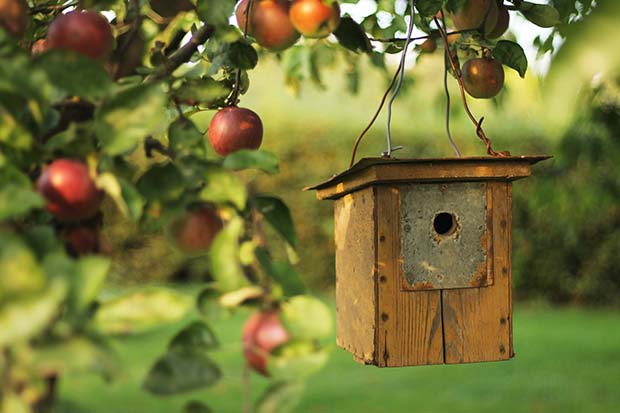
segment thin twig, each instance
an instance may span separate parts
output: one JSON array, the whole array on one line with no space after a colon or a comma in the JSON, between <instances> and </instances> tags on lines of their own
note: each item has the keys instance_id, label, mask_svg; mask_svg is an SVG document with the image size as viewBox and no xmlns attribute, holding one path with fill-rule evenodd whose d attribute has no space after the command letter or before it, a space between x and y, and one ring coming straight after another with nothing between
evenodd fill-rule
<instances>
[{"instance_id":1,"label":"thin twig","mask_svg":"<svg viewBox=\"0 0 620 413\"><path fill-rule=\"evenodd\" d=\"M242 70L238 68L235 77L235 83L231 94L228 100L228 104L231 106L236 106L238 102L238 97L240 92L240 88L242 77ZM247 40L249 28L250 14L253 4L254 0L248 0L246 8L244 12L245 18L243 33L243 38Z\"/></svg>"},{"instance_id":2,"label":"thin twig","mask_svg":"<svg viewBox=\"0 0 620 413\"><path fill-rule=\"evenodd\" d=\"M175 155L173 151L165 146L159 141L155 139L150 136L145 138L144 145L144 149L147 157L152 158L153 152L157 152L170 158L171 159L175 159Z\"/></svg>"},{"instance_id":3,"label":"thin twig","mask_svg":"<svg viewBox=\"0 0 620 413\"><path fill-rule=\"evenodd\" d=\"M42 12L53 11L63 11L68 8L76 6L80 3L76 1L71 3L61 4L50 4L50 3L37 6L30 8L28 12L32 15Z\"/></svg>"},{"instance_id":4,"label":"thin twig","mask_svg":"<svg viewBox=\"0 0 620 413\"><path fill-rule=\"evenodd\" d=\"M460 88L461 95L466 112L471 121L473 122L476 127L476 135L482 140L486 147L487 154L491 156L511 156L508 151L497 152L492 149L491 141L486 135L482 127L483 117L478 121L472 113L468 105L460 70L455 63L451 53L448 54L449 61ZM448 45L448 40L445 32L436 17L434 17L435 23L439 29L440 34L446 46Z\"/></svg>"},{"instance_id":5,"label":"thin twig","mask_svg":"<svg viewBox=\"0 0 620 413\"><path fill-rule=\"evenodd\" d=\"M399 38L393 37L395 38L369 38L369 40L375 42L388 43L403 42L407 40L407 38ZM477 27L476 29L465 29L446 33L447 36L457 35L470 32L478 31ZM431 34L423 36L414 37L410 38L410 41L422 40L435 37L437 33L431 33Z\"/></svg>"},{"instance_id":6,"label":"thin twig","mask_svg":"<svg viewBox=\"0 0 620 413\"><path fill-rule=\"evenodd\" d=\"M166 77L183 64L187 62L198 49L198 47L204 43L213 35L215 28L213 25L205 24L196 31L188 43L170 55L166 62L153 74L149 76L149 80L159 80Z\"/></svg>"}]
</instances>

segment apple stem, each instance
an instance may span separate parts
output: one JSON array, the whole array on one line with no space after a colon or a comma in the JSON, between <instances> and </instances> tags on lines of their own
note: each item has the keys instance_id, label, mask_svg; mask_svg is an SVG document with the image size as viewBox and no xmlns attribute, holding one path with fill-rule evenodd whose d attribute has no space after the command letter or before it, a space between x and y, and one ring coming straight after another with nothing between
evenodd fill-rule
<instances>
[{"instance_id":1,"label":"apple stem","mask_svg":"<svg viewBox=\"0 0 620 413\"><path fill-rule=\"evenodd\" d=\"M238 105L239 98L241 79L242 73L241 69L237 69L235 83L233 90L228 100L228 105L233 107ZM250 14L253 6L254 0L248 0L247 6L244 11L245 17L243 32L243 38L247 40L249 28Z\"/></svg>"}]
</instances>

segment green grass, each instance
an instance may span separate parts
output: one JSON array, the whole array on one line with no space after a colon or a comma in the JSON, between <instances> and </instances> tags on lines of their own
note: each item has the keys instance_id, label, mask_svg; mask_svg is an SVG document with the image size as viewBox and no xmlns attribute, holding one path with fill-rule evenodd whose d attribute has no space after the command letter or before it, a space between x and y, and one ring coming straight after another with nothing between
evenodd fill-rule
<instances>
[{"instance_id":1,"label":"green grass","mask_svg":"<svg viewBox=\"0 0 620 413\"><path fill-rule=\"evenodd\" d=\"M514 317L516 358L508 362L450 366L437 366L391 369L379 369L356 364L347 352L334 347L328 367L309 379L304 397L296 412L378 413L383 412L485 412L522 413L529 412L596 413L617 412L620 399L620 313L601 310L559 309L520 306ZM240 355L239 330L246 313L214 325L224 347L213 356L222 364L225 376L218 386L203 391L175 397L155 397L140 390L141 380L150 361L163 351L167 341L179 326L172 326L152 334L122 339L117 344L124 368L120 378L108 384L94 375L80 375L64 378L61 383L59 413L177 413L188 398L204 400L217 412L242 412L241 381L243 367ZM251 397L256 398L268 381L252 374Z\"/></svg>"}]
</instances>

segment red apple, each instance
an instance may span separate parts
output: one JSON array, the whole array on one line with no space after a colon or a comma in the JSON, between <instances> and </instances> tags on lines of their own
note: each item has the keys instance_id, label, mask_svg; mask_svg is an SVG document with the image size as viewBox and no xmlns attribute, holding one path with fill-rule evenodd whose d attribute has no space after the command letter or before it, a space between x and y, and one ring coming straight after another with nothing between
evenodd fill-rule
<instances>
[{"instance_id":1,"label":"red apple","mask_svg":"<svg viewBox=\"0 0 620 413\"><path fill-rule=\"evenodd\" d=\"M320 38L325 37L337 29L340 22L340 8L338 2L334 1L329 4L324 0L293 0L290 10L290 18L293 25L300 33L309 38Z\"/></svg>"},{"instance_id":2,"label":"red apple","mask_svg":"<svg viewBox=\"0 0 620 413\"><path fill-rule=\"evenodd\" d=\"M182 251L188 253L199 253L208 250L216 236L223 227L222 221L213 209L207 206L203 206L198 209L188 212L173 222L170 227L170 233L177 247Z\"/></svg>"},{"instance_id":3,"label":"red apple","mask_svg":"<svg viewBox=\"0 0 620 413\"><path fill-rule=\"evenodd\" d=\"M255 0L249 14L250 20L247 26L249 34L256 38L257 42L262 46L268 49L276 51L283 50L295 44L300 35L293 26L289 18L289 13L290 3L286 0ZM242 0L238 5L236 11L236 17L240 29L244 32L246 25L246 12L249 0Z\"/></svg>"},{"instance_id":4,"label":"red apple","mask_svg":"<svg viewBox=\"0 0 620 413\"><path fill-rule=\"evenodd\" d=\"M37 189L47 201L47 210L59 221L68 222L84 220L93 216L97 213L103 199L103 192L97 188L89 172L88 166L80 161L69 159L59 159L46 166L36 183Z\"/></svg>"},{"instance_id":5,"label":"red apple","mask_svg":"<svg viewBox=\"0 0 620 413\"><path fill-rule=\"evenodd\" d=\"M13 35L20 38L24 35L30 20L28 6L25 0L0 0L0 26Z\"/></svg>"},{"instance_id":6,"label":"red apple","mask_svg":"<svg viewBox=\"0 0 620 413\"><path fill-rule=\"evenodd\" d=\"M73 11L66 14L58 15L50 25L47 34L47 41L50 49L64 49L73 51L84 55L99 61L104 61L110 56L114 44L114 40L110 24L104 16L96 12L86 11Z\"/></svg>"},{"instance_id":7,"label":"red apple","mask_svg":"<svg viewBox=\"0 0 620 413\"><path fill-rule=\"evenodd\" d=\"M461 70L463 84L465 89L472 97L488 99L497 95L501 90L504 84L504 71L501 63L491 57L472 58L465 62Z\"/></svg>"},{"instance_id":8,"label":"red apple","mask_svg":"<svg viewBox=\"0 0 620 413\"><path fill-rule=\"evenodd\" d=\"M245 359L247 364L256 371L264 376L268 376L267 363L270 353L280 346L287 343L290 338L289 334L281 323L278 310L270 310L268 311L259 311L250 316L243 326L242 335L242 339Z\"/></svg>"},{"instance_id":9,"label":"red apple","mask_svg":"<svg viewBox=\"0 0 620 413\"><path fill-rule=\"evenodd\" d=\"M100 250L100 234L98 229L90 226L79 226L77 227L69 228L61 232L60 237L64 242L70 254L75 256L79 256L98 253Z\"/></svg>"},{"instance_id":10,"label":"red apple","mask_svg":"<svg viewBox=\"0 0 620 413\"><path fill-rule=\"evenodd\" d=\"M263 129L262 123L258 115L249 109L236 107L228 107L218 111L211 121L208 133L211 144L216 152L220 155L225 156L241 149L258 149L262 143Z\"/></svg>"}]
</instances>

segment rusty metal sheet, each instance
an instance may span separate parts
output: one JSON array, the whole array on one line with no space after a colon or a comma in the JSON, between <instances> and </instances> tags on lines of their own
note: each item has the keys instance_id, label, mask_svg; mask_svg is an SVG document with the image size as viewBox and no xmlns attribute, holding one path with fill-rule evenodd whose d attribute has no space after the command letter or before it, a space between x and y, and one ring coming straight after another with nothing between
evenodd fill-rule
<instances>
[{"instance_id":1,"label":"rusty metal sheet","mask_svg":"<svg viewBox=\"0 0 620 413\"><path fill-rule=\"evenodd\" d=\"M401 210L403 271L405 275L404 290L426 290L480 287L492 284L492 278L489 273L487 251L489 244L490 231L487 226L487 183L470 182L468 183L414 184L401 186Z\"/></svg>"}]
</instances>

